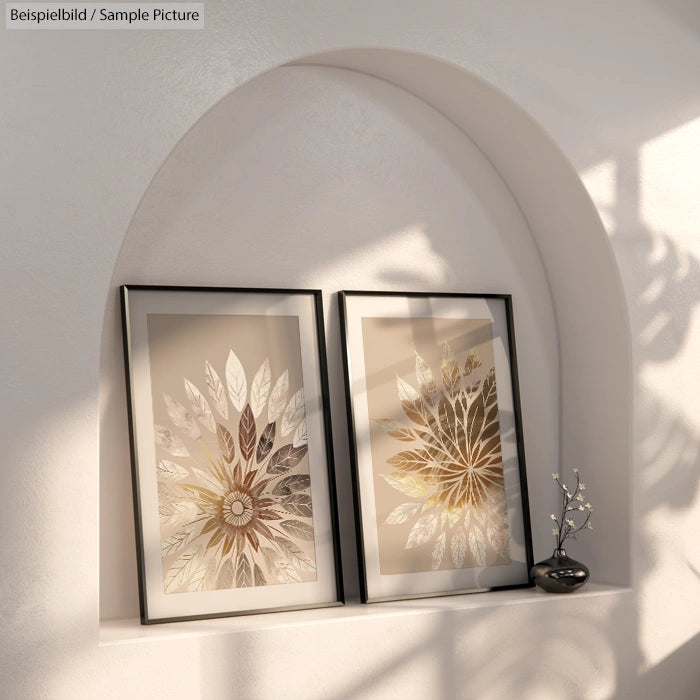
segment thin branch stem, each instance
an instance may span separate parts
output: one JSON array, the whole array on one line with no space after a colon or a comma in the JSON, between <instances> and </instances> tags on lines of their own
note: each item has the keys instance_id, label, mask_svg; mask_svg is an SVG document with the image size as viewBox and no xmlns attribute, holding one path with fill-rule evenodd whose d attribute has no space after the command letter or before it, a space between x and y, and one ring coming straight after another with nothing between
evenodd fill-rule
<instances>
[{"instance_id":1,"label":"thin branch stem","mask_svg":"<svg viewBox=\"0 0 700 700\"><path fill-rule=\"evenodd\" d=\"M578 470L574 470L576 478L576 485L574 491L570 492L564 483L561 482L558 474L553 476L561 492L561 518L556 518L553 513L552 520L557 524L557 529L553 530L557 543L557 549L563 549L563 546L567 539L574 538L576 534L582 530L590 527L589 523L591 516L590 504L587 504L588 509L584 521L578 526L570 515L567 519L567 514L582 512L582 509L576 503L583 500L581 494L583 490Z\"/></svg>"}]
</instances>

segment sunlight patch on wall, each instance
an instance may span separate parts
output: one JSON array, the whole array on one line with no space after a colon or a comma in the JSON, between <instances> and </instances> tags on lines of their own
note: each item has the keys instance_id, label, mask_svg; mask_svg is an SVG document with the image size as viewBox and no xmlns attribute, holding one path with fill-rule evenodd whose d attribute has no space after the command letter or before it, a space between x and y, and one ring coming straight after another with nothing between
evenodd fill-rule
<instances>
[{"instance_id":1,"label":"sunlight patch on wall","mask_svg":"<svg viewBox=\"0 0 700 700\"><path fill-rule=\"evenodd\" d=\"M653 273L638 300L648 309L647 322L640 339L646 351L640 378L663 401L665 396L673 396L672 410L682 412L689 427L700 428L700 415L697 411L697 397L700 393L700 374L697 370L697 359L700 346L700 219L700 173L697 167L698 151L700 147L700 117L651 140L641 147L639 153L639 220L651 239L651 245L645 256L645 262Z\"/></svg>"},{"instance_id":2,"label":"sunlight patch on wall","mask_svg":"<svg viewBox=\"0 0 700 700\"><path fill-rule=\"evenodd\" d=\"M697 597L700 593L700 552L697 545L697 533L700 526L700 493L697 480L697 466L700 459L700 428L688 420L687 412L670 407L666 393L659 394L648 388L641 398L639 431L638 466L640 493L637 504L638 540L636 564L640 572L638 593L639 633L638 637L641 656L641 670L647 670L662 662L699 633L700 617L697 613ZM682 386L676 386L670 394L675 397L681 396ZM680 360L670 364L672 369ZM653 366L647 373L653 375Z\"/></svg>"},{"instance_id":3,"label":"sunlight patch on wall","mask_svg":"<svg viewBox=\"0 0 700 700\"><path fill-rule=\"evenodd\" d=\"M648 560L653 566L653 574L645 577L639 588L639 642L642 655L642 671L647 670L661 663L698 634L697 598L700 592L700 556L697 552L697 540L693 539L700 526L700 498L696 497L688 507L680 510L671 506L662 506L651 513L644 519L643 532L646 544ZM678 537L678 533L689 533L684 537Z\"/></svg>"},{"instance_id":4,"label":"sunlight patch on wall","mask_svg":"<svg viewBox=\"0 0 700 700\"><path fill-rule=\"evenodd\" d=\"M700 493L696 475L700 460L700 415L697 410L700 381L697 358L700 352L700 235L700 175L697 164L700 130L700 117L643 144L638 155L639 270L635 273L638 283L635 305L640 324L636 340L639 389L637 470L641 487L638 502L639 637L642 666L646 670L661 663L697 635L700 628L696 602L700 589L700 561L695 534L700 526Z\"/></svg>"},{"instance_id":5,"label":"sunlight patch on wall","mask_svg":"<svg viewBox=\"0 0 700 700\"><path fill-rule=\"evenodd\" d=\"M640 150L640 216L649 227L671 237L696 256L700 256L700 196L700 171L697 166L700 143L700 117L645 143Z\"/></svg>"},{"instance_id":6,"label":"sunlight patch on wall","mask_svg":"<svg viewBox=\"0 0 700 700\"><path fill-rule=\"evenodd\" d=\"M700 526L700 494L696 477L700 458L700 415L697 410L700 381L697 359L700 353L700 178L696 160L700 145L700 117L644 143L636 153L620 153L579 173L610 235L621 239L616 244L631 314L638 394L635 400L635 478L638 488L635 506L635 566L638 585L638 641L641 671L657 666L699 633L700 619L694 614L696 597L700 592L700 557L695 536Z\"/></svg>"},{"instance_id":7,"label":"sunlight patch on wall","mask_svg":"<svg viewBox=\"0 0 700 700\"><path fill-rule=\"evenodd\" d=\"M616 225L615 208L616 204L617 170L616 165L613 159L606 159L578 173L596 207L606 230L609 234L615 233Z\"/></svg>"},{"instance_id":8,"label":"sunlight patch on wall","mask_svg":"<svg viewBox=\"0 0 700 700\"><path fill-rule=\"evenodd\" d=\"M597 598L594 605L586 606L581 599L557 597L540 606L494 607L480 615L460 616L453 614L451 620L455 627L455 646L457 658L470 659L469 665L455 670L455 684L462 692L461 697L475 697L491 700L506 698L543 699L568 697L609 698L614 695L617 681L616 659L605 627L619 615L616 598ZM536 629L539 664L532 665L527 648L511 643L514 630Z\"/></svg>"}]
</instances>

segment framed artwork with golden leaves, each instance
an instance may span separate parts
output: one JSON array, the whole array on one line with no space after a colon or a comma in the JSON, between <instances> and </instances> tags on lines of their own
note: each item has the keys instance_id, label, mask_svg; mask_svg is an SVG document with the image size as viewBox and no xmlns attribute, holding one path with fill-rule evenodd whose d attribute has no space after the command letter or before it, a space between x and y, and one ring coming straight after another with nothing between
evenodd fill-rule
<instances>
[{"instance_id":1,"label":"framed artwork with golden leaves","mask_svg":"<svg viewBox=\"0 0 700 700\"><path fill-rule=\"evenodd\" d=\"M146 286L121 286L141 609L143 624L342 604L343 598L340 572L321 295L320 291Z\"/></svg>"},{"instance_id":2,"label":"framed artwork with golden leaves","mask_svg":"<svg viewBox=\"0 0 700 700\"><path fill-rule=\"evenodd\" d=\"M347 394L363 602L370 602L483 591L531 585L529 571L533 564L511 301L510 295L439 294L343 291L339 295Z\"/></svg>"}]
</instances>

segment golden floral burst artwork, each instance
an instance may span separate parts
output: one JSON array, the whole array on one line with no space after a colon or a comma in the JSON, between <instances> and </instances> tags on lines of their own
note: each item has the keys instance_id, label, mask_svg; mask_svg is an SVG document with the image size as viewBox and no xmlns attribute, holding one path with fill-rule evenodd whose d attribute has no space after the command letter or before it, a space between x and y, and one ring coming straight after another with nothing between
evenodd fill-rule
<instances>
[{"instance_id":1,"label":"golden floral burst artwork","mask_svg":"<svg viewBox=\"0 0 700 700\"><path fill-rule=\"evenodd\" d=\"M155 424L156 453L164 455L157 462L158 491L164 588L166 593L214 590L316 581L307 436L303 388L291 388L287 369L274 379L268 358L249 376L233 349L229 350L221 375L209 361L204 362L199 387L188 378L181 379L178 398L163 392L162 397L170 425Z\"/></svg>"},{"instance_id":2,"label":"golden floral burst artwork","mask_svg":"<svg viewBox=\"0 0 700 700\"><path fill-rule=\"evenodd\" d=\"M477 348L471 348L459 362L448 343L443 344L439 384L429 364L415 351L415 379L417 388L397 375L396 380L398 402L410 423L384 418L377 420L387 435L406 446L387 460L393 471L379 474L392 489L410 498L392 509L388 515L378 512L380 530L395 526L409 527L404 546L407 570L439 570L486 566L510 563L509 531L507 518L495 373L495 366L484 366Z\"/></svg>"}]
</instances>

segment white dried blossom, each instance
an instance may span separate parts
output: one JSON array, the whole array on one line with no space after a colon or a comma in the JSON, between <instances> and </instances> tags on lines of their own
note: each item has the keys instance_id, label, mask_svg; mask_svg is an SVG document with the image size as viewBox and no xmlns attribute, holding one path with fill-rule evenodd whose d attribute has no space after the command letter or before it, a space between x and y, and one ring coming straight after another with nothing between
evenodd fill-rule
<instances>
[{"instance_id":1,"label":"white dried blossom","mask_svg":"<svg viewBox=\"0 0 700 700\"><path fill-rule=\"evenodd\" d=\"M582 529L593 529L591 523L589 522L593 508L590 502L585 501L582 491L587 487L580 480L579 469L573 469L576 479L575 489L570 490L568 486L562 482L558 473L552 473L552 477L556 482L560 492L561 514L558 518L554 513L550 514L550 518L558 527L552 529L552 533L556 538L557 548L562 548L566 540L575 537ZM579 518L578 524L574 518L578 512L585 514Z\"/></svg>"}]
</instances>

